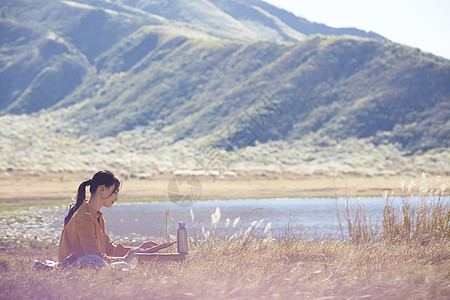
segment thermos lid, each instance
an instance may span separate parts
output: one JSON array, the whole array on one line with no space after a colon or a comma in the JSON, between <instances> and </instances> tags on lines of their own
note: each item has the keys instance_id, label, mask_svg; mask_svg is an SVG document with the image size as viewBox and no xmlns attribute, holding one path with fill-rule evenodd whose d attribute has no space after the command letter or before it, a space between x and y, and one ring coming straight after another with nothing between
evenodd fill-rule
<instances>
[{"instance_id":1,"label":"thermos lid","mask_svg":"<svg viewBox=\"0 0 450 300\"><path fill-rule=\"evenodd\" d=\"M180 221L179 224L180 227L184 227L185 226L185 222L184 221Z\"/></svg>"}]
</instances>

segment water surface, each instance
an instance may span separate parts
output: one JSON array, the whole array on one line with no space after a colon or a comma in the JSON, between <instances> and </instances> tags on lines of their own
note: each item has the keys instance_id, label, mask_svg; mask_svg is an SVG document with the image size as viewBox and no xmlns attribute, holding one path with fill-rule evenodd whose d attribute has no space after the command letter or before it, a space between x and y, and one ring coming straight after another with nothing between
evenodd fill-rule
<instances>
[{"instance_id":1,"label":"water surface","mask_svg":"<svg viewBox=\"0 0 450 300\"><path fill-rule=\"evenodd\" d=\"M169 210L169 233L175 236L179 221L184 221L190 235L202 238L203 234L202 230L211 232L211 216L219 206L221 217L217 225L217 236L224 237L246 230L252 222L263 220L256 232L262 235L267 224L271 223L271 233L276 237L285 232L289 228L291 232L309 237L315 237L324 238L340 234L337 210L341 213L342 224L346 225L342 215L345 205L345 199L324 198L294 199L259 199L199 201L188 207L182 207L173 202L119 204L110 209L102 209L106 222L108 232L118 236L143 236L164 238L166 234L166 211ZM363 203L368 218L374 226L381 217L385 200L381 198L365 198L364 200L350 199L349 204L351 214L353 217L358 203ZM401 199L392 199L394 205L400 206ZM236 227L232 227L234 222L239 216L239 221ZM190 213L191 208L194 215L194 221ZM228 228L226 218L230 220Z\"/></svg>"},{"instance_id":2,"label":"water surface","mask_svg":"<svg viewBox=\"0 0 450 300\"><path fill-rule=\"evenodd\" d=\"M113 207L101 209L104 214L107 232L114 241L126 243L131 240L140 241L151 239L165 240L166 236L166 211L169 210L169 230L171 235L175 236L179 221L185 221L189 236L200 239L204 239L204 235L209 231L211 236L211 216L219 206L221 216L217 226L216 237L224 237L245 232L252 222L261 222L260 226L253 231L256 235L263 237L270 233L276 238L288 230L292 234L300 235L306 238L326 239L331 237L340 238L341 234L336 211L340 211L344 234L347 230L346 222L342 214L345 207L345 199L321 198L308 198L306 199L262 199L199 201L188 207L179 206L174 202L140 203L117 203ZM59 239L63 227L63 223L68 207L64 206L41 208L30 208L19 211L12 215L5 213L0 214L0 232L4 240L18 241L22 239L37 240L44 240L56 243ZM358 203L363 203L367 216L370 220L370 224L376 226L381 218L384 204L386 200L382 198L366 198L362 199L349 199L350 214L353 219ZM395 206L400 216L401 203L410 199L393 198L388 201ZM270 222L271 228L265 235L263 231ZM412 204L417 204L422 199L414 198ZM443 197L440 201L448 202L450 197ZM233 222L239 218L237 225L233 229ZM194 215L194 221L190 213L191 208ZM427 201L436 201L431 198ZM229 223L227 228L227 218Z\"/></svg>"}]
</instances>

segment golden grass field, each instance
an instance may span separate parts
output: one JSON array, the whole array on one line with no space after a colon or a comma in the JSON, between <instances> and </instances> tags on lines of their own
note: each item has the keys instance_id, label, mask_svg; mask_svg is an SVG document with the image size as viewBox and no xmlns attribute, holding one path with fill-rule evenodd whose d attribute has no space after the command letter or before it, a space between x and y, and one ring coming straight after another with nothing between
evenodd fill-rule
<instances>
[{"instance_id":1,"label":"golden grass field","mask_svg":"<svg viewBox=\"0 0 450 300\"><path fill-rule=\"evenodd\" d=\"M450 295L450 270L448 252L449 243L434 243L425 247L417 244L397 244L370 242L358 244L331 241L321 242L284 240L270 242L252 240L244 245L244 241L207 243L191 246L191 251L184 263L158 263L148 262L127 271L112 269L95 270L33 271L30 266L35 258L45 256L52 257L54 249L45 250L33 249L5 253L0 255L0 298L5 299L444 299Z\"/></svg>"},{"instance_id":2,"label":"golden grass field","mask_svg":"<svg viewBox=\"0 0 450 300\"><path fill-rule=\"evenodd\" d=\"M450 178L433 176L421 177L342 177L338 178L310 177L263 178L246 176L220 179L202 178L202 199L233 198L341 196L357 197L380 196L386 189L395 195L400 194L406 199L411 195L419 198L429 194L434 201L424 201L417 207L404 207L398 213L386 206L380 228L373 228L362 218L345 211L340 212L343 232L348 237L334 240L306 240L293 228L287 229L282 236L272 237L261 229L251 228L247 234L236 238L191 240L189 254L184 262L145 263L127 270L108 268L100 270L80 269L37 271L32 269L33 260L56 260L57 245L46 241L32 242L25 237L6 242L6 238L0 242L0 299L254 299L450 299L450 210L447 197L442 193ZM28 205L32 209L41 205L65 204L73 196L78 184L90 174L51 174L32 176L16 173L0 180L1 225L7 225L18 209ZM165 200L167 196L167 184L171 177L168 175L150 179L126 179L119 197L123 201ZM363 217L364 212L357 208L356 213ZM167 252L176 251L176 247L172 246Z\"/></svg>"}]
</instances>

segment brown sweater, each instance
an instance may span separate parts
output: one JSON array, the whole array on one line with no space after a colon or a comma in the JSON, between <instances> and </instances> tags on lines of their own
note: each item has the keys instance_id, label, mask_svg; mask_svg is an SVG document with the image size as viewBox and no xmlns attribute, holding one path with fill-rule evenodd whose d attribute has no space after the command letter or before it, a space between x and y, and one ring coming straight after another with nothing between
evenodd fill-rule
<instances>
[{"instance_id":1,"label":"brown sweater","mask_svg":"<svg viewBox=\"0 0 450 300\"><path fill-rule=\"evenodd\" d=\"M62 260L72 253L73 253L78 257L94 254L104 259L108 262L116 261L115 257L122 257L132 248L125 247L121 244L115 245L111 242L109 237L105 232L104 220L100 211L95 212L93 208L85 201L74 214L63 230L60 239L58 255L58 261Z\"/></svg>"}]
</instances>

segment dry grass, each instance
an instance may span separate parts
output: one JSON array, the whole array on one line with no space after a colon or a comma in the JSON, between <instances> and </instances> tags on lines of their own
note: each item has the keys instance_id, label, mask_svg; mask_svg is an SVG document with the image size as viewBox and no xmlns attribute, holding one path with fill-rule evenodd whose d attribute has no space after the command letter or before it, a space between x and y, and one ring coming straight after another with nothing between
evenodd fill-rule
<instances>
[{"instance_id":1,"label":"dry grass","mask_svg":"<svg viewBox=\"0 0 450 300\"><path fill-rule=\"evenodd\" d=\"M3 251L0 255L0 299L120 299L292 299L448 299L450 295L450 209L447 197L442 196L446 186L429 192L426 188L426 178L422 178L418 196L414 197L406 189L400 207L393 204L391 194L386 194L384 212L379 224L374 224L368 219L362 200L356 208L347 206L337 212L340 219L343 237L336 240L306 239L294 228L288 228L284 234L275 237L254 225L242 235L221 239L214 238L214 232L205 240L191 238L190 252L185 262L146 263L127 270L108 268L101 270L71 270L36 271L31 268L34 259L56 259L56 246L48 242L28 243L19 240L15 243L0 241ZM216 210L212 223L220 220L220 211Z\"/></svg>"},{"instance_id":2,"label":"dry grass","mask_svg":"<svg viewBox=\"0 0 450 300\"><path fill-rule=\"evenodd\" d=\"M339 197L382 196L383 191L392 190L403 182L421 182L420 176L375 176L371 177L357 176L301 176L289 174L282 175L274 174L267 177L256 177L251 175L220 178L215 180L211 177L199 176L202 186L202 199L280 198L287 197ZM93 174L89 173L49 173L33 176L23 172L16 171L11 173L9 178L0 178L0 203L3 208L7 206L14 206L52 204L50 205L67 204L68 200L72 198L79 184ZM126 202L135 201L168 200L168 183L173 178L173 174L164 174L146 179L132 178L121 178L123 182L119 200ZM446 183L450 181L450 176L434 176L426 179L427 186L434 190L439 190L439 182ZM411 193L418 194L420 188L418 184L411 187Z\"/></svg>"},{"instance_id":3,"label":"dry grass","mask_svg":"<svg viewBox=\"0 0 450 300\"><path fill-rule=\"evenodd\" d=\"M117 299L121 298L144 299L311 299L321 298L332 299L447 299L450 295L450 239L448 221L450 212L447 202L425 206L426 202L400 209L398 215L391 212L396 210L387 201L381 229L375 235L364 221L363 206L358 207L354 216L344 212L348 227L346 233L351 239L331 240L305 240L292 229L281 236L274 238L253 228L240 237L191 241L189 255L184 263L169 262L161 263L148 262L127 270L109 268L97 271L73 269L60 271L34 271L31 267L33 260L45 257L55 260L56 246L44 243L18 247L10 244L4 253L0 255L0 299L91 299L98 298Z\"/></svg>"},{"instance_id":4,"label":"dry grass","mask_svg":"<svg viewBox=\"0 0 450 300\"><path fill-rule=\"evenodd\" d=\"M448 299L449 293L450 267L448 250L450 243L446 240L424 246L417 244L393 244L385 242L368 242L357 244L340 241L295 241L283 239L275 241L251 240L244 244L242 240L198 243L193 247L185 263L163 263L157 264L149 262L126 271L114 269L95 270L43 271L32 271L31 266L33 259L51 252L22 251L0 255L0 298L5 299L40 299L51 298L92 299L96 298L169 299L309 299L334 296L338 299Z\"/></svg>"},{"instance_id":5,"label":"dry grass","mask_svg":"<svg viewBox=\"0 0 450 300\"><path fill-rule=\"evenodd\" d=\"M347 232L351 241L355 243L371 241L381 239L394 243L398 243L403 242L423 245L440 239L450 240L450 208L448 202L448 197L445 197L447 183L441 185L435 190L428 191L426 180L426 176L423 172L419 191L419 195L415 198L411 193L412 183L407 194L402 181L402 188L404 195L401 200L400 208L394 204L393 192L390 193L386 191L384 196L385 200L381 221L381 225L377 224L373 224L373 220L368 217L362 200L358 201L357 206L353 213L350 212L348 198L345 204L345 209L341 212L337 207L337 215L341 232L344 234L342 220L347 226Z\"/></svg>"}]
</instances>

